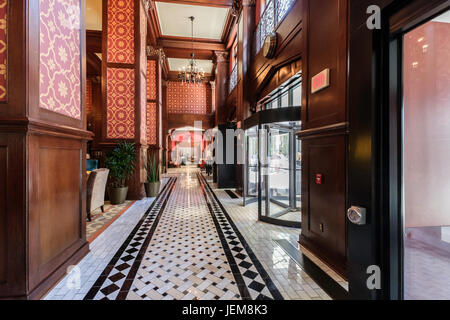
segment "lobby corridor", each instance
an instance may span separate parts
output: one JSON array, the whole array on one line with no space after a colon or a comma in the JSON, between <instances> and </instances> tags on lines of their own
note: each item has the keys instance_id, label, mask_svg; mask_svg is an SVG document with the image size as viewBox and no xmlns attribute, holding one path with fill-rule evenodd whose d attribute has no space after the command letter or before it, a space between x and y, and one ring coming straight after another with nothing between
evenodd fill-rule
<instances>
[{"instance_id":1,"label":"lobby corridor","mask_svg":"<svg viewBox=\"0 0 450 320\"><path fill-rule=\"evenodd\" d=\"M91 244L91 252L75 267L70 269L68 274L44 299L125 300L161 300L165 299L194 300L321 299L331 299L327 295L271 238L276 234L280 240L298 237L298 230L259 223L248 211L242 211L241 217L233 221L227 210L234 212L231 202L219 200L226 192L220 191L215 193L199 170L190 167L171 171L166 175L162 189L157 198L138 201ZM264 249L254 243L255 237L263 244ZM270 231L264 227L276 228ZM240 207L236 202L235 207Z\"/></svg>"}]
</instances>

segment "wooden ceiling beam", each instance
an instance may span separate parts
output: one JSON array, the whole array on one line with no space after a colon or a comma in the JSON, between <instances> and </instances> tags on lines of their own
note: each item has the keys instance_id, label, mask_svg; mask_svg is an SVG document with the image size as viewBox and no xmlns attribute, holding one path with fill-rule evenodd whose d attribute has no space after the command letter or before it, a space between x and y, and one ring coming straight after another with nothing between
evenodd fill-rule
<instances>
[{"instance_id":1,"label":"wooden ceiling beam","mask_svg":"<svg viewBox=\"0 0 450 320\"><path fill-rule=\"evenodd\" d=\"M155 0L155 2L162 2L178 4L185 4L190 5L205 6L216 7L231 8L232 6L233 1L231 0Z\"/></svg>"},{"instance_id":2,"label":"wooden ceiling beam","mask_svg":"<svg viewBox=\"0 0 450 320\"><path fill-rule=\"evenodd\" d=\"M186 59L190 58L190 53L191 55L192 50L188 49L170 48L163 48L166 57L169 58L179 58ZM197 59L206 60L210 60L213 58L214 52L215 51L209 50L194 50L195 58Z\"/></svg>"},{"instance_id":3,"label":"wooden ceiling beam","mask_svg":"<svg viewBox=\"0 0 450 320\"><path fill-rule=\"evenodd\" d=\"M192 46L192 41L188 38L185 39L181 38L160 38L157 42L157 46L163 48L163 49L168 48L175 48L182 49L191 50ZM225 51L225 45L220 42L198 41L194 41L193 46L194 44L194 50L202 50L221 51Z\"/></svg>"}]
</instances>

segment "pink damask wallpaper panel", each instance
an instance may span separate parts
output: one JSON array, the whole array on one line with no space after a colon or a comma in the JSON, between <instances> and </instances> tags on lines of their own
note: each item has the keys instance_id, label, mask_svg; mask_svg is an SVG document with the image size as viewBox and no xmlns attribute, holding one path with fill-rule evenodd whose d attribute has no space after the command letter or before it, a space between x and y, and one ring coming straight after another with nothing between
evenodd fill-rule
<instances>
[{"instance_id":1,"label":"pink damask wallpaper panel","mask_svg":"<svg viewBox=\"0 0 450 320\"><path fill-rule=\"evenodd\" d=\"M108 18L107 27L108 34L107 39L107 61L113 63L123 63L134 64L134 28L135 24L134 17L134 0L108 0L108 7L107 14Z\"/></svg>"},{"instance_id":2,"label":"pink damask wallpaper panel","mask_svg":"<svg viewBox=\"0 0 450 320\"><path fill-rule=\"evenodd\" d=\"M134 139L134 118L135 90L135 73L134 69L129 69L109 68L107 72L107 138L112 139Z\"/></svg>"},{"instance_id":3,"label":"pink damask wallpaper panel","mask_svg":"<svg viewBox=\"0 0 450 320\"><path fill-rule=\"evenodd\" d=\"M210 86L206 84L183 84L180 82L169 82L167 88L167 97L168 113L177 114L181 113L198 114L207 114L211 113L212 93Z\"/></svg>"},{"instance_id":4,"label":"pink damask wallpaper panel","mask_svg":"<svg viewBox=\"0 0 450 320\"><path fill-rule=\"evenodd\" d=\"M81 73L80 18L80 0L40 0L40 107L76 119L81 119Z\"/></svg>"},{"instance_id":5,"label":"pink damask wallpaper panel","mask_svg":"<svg viewBox=\"0 0 450 320\"><path fill-rule=\"evenodd\" d=\"M6 101L7 95L7 12L8 0L0 0L0 101L2 102Z\"/></svg>"},{"instance_id":6,"label":"pink damask wallpaper panel","mask_svg":"<svg viewBox=\"0 0 450 320\"><path fill-rule=\"evenodd\" d=\"M156 127L157 119L157 107L156 103L152 102L148 102L147 105L147 118L146 116L147 122L147 143L150 145L156 145L157 143L157 125Z\"/></svg>"}]
</instances>

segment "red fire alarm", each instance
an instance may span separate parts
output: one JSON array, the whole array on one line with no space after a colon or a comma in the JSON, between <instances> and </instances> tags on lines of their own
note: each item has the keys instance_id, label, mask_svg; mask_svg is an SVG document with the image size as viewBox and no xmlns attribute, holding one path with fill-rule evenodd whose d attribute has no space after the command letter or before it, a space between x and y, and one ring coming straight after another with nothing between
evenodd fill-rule
<instances>
[{"instance_id":1,"label":"red fire alarm","mask_svg":"<svg viewBox=\"0 0 450 320\"><path fill-rule=\"evenodd\" d=\"M315 178L315 182L317 185L321 185L322 183L322 174L316 174Z\"/></svg>"}]
</instances>

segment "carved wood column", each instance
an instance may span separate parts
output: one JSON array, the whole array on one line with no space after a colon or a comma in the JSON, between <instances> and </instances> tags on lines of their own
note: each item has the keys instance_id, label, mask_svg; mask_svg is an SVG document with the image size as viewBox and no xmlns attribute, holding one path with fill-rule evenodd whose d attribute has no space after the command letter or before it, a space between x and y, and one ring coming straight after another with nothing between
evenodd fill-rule
<instances>
[{"instance_id":1,"label":"carved wood column","mask_svg":"<svg viewBox=\"0 0 450 320\"><path fill-rule=\"evenodd\" d=\"M238 50L237 61L238 65L237 76L237 102L236 117L238 124L242 124L243 120L251 115L250 108L251 104L250 102L252 97L247 96L246 92L251 92L245 88L248 88L248 70L250 66L252 50L252 45L255 20L255 0L244 0L242 3L242 8L240 14L238 17L238 33L237 37L238 41ZM245 169L243 165L236 165L236 188L238 192L243 192L243 183L244 171Z\"/></svg>"},{"instance_id":2,"label":"carved wood column","mask_svg":"<svg viewBox=\"0 0 450 320\"><path fill-rule=\"evenodd\" d=\"M242 121L246 118L251 115L250 108L251 97L246 96L246 92L251 92L245 89L249 80L247 76L250 65L252 50L253 34L255 27L255 0L244 0L242 3L242 10L238 20L238 66L237 95L237 109L236 113L237 121Z\"/></svg>"},{"instance_id":3,"label":"carved wood column","mask_svg":"<svg viewBox=\"0 0 450 320\"><path fill-rule=\"evenodd\" d=\"M211 91L211 95L212 99L211 104L211 113L215 115L216 111L216 94L215 81L210 81Z\"/></svg>"},{"instance_id":4,"label":"carved wood column","mask_svg":"<svg viewBox=\"0 0 450 320\"><path fill-rule=\"evenodd\" d=\"M216 70L215 75L215 105L216 109L215 118L215 125L224 124L227 122L227 118L226 101L228 92L227 87L228 71L229 63L228 59L229 55L228 52L222 51L215 51L214 61Z\"/></svg>"}]
</instances>

